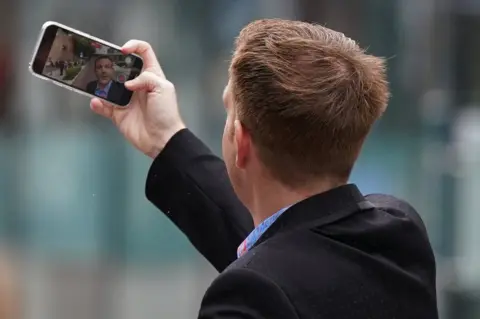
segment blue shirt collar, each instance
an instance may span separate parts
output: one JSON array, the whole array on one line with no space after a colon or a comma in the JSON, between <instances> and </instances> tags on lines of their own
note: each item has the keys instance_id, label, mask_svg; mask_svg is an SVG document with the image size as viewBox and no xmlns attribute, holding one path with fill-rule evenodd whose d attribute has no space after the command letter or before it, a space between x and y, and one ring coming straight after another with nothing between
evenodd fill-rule
<instances>
[{"instance_id":1,"label":"blue shirt collar","mask_svg":"<svg viewBox=\"0 0 480 319\"><path fill-rule=\"evenodd\" d=\"M239 258L252 248L258 240L266 231L285 211L291 207L291 205L278 211L274 214L266 219L253 230L242 243L237 250L237 257Z\"/></svg>"},{"instance_id":2,"label":"blue shirt collar","mask_svg":"<svg viewBox=\"0 0 480 319\"><path fill-rule=\"evenodd\" d=\"M100 91L104 92L108 94L109 91L112 85L112 81L113 83L112 79L103 89L98 87L98 81L97 84L96 91Z\"/></svg>"}]
</instances>

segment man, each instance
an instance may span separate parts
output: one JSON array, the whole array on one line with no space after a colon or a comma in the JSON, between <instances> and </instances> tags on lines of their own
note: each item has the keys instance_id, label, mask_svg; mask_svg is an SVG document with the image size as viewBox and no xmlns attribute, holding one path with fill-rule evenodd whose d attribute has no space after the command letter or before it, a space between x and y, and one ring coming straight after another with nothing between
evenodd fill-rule
<instances>
[{"instance_id":1,"label":"man","mask_svg":"<svg viewBox=\"0 0 480 319\"><path fill-rule=\"evenodd\" d=\"M65 67L65 62L62 60L61 60L56 63L58 63L58 67L60 72L60 76L63 76L64 71Z\"/></svg>"},{"instance_id":2,"label":"man","mask_svg":"<svg viewBox=\"0 0 480 319\"><path fill-rule=\"evenodd\" d=\"M108 100L115 104L124 105L128 103L128 98L125 93L125 88L123 84L118 82L114 80L115 72L113 60L108 56L100 56L96 58L94 63L95 73L97 80L88 83L86 89L87 92L103 98Z\"/></svg>"},{"instance_id":3,"label":"man","mask_svg":"<svg viewBox=\"0 0 480 319\"><path fill-rule=\"evenodd\" d=\"M350 172L371 127L385 110L389 94L383 60L365 53L354 41L335 31L307 23L279 20L261 20L249 24L239 35L229 71L229 82L223 95L227 116L223 139L223 162L187 129L179 116L174 87L166 78L150 46L140 41L127 42L122 51L143 55L145 70L138 78L126 83L127 88L136 92L131 108L122 110L113 108L97 99L92 99L91 106L94 111L111 119L130 142L154 160L148 175L146 187L147 197L185 233L193 244L221 273L208 289L202 302L199 318L250 318L407 319L435 319L437 315L434 258L423 223L413 208L405 202L386 195L363 196L355 185L347 184Z\"/></svg>"}]
</instances>

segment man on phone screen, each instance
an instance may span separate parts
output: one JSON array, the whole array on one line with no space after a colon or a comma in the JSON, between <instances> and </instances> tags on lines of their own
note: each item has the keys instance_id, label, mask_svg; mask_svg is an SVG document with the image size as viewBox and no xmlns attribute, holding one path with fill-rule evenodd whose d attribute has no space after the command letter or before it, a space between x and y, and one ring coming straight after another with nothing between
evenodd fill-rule
<instances>
[{"instance_id":1,"label":"man on phone screen","mask_svg":"<svg viewBox=\"0 0 480 319\"><path fill-rule=\"evenodd\" d=\"M125 88L123 84L114 80L115 70L113 61L110 57L106 56L100 56L96 58L94 66L95 66L95 73L97 80L88 83L86 89L88 93L93 94L97 96L105 99L113 103L123 105L123 98L125 94Z\"/></svg>"}]
</instances>

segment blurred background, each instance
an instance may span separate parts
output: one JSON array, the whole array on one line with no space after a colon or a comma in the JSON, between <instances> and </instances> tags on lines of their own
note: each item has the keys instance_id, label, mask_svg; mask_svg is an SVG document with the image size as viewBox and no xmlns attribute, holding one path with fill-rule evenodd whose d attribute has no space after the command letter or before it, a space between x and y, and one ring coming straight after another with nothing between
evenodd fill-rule
<instances>
[{"instance_id":1,"label":"blurred background","mask_svg":"<svg viewBox=\"0 0 480 319\"><path fill-rule=\"evenodd\" d=\"M372 53L388 58L393 97L387 113L371 135L352 177L364 193L390 193L410 201L419 211L427 225L438 263L438 296L441 319L480 319L480 209L476 201L480 190L480 62L480 41L480 0L102 0L42 0L1 0L0 5L0 162L0 319L195 318L204 292L217 272L191 247L187 240L144 196L145 177L151 161L128 145L109 122L92 114L88 106L88 99L33 77L27 69L40 28L45 21L54 20L120 45L132 38L147 40L153 45L169 79L176 85L183 115L189 126L219 154L224 120L221 98L234 37L245 24L256 18L277 17L314 21L343 32L356 39Z\"/></svg>"}]
</instances>

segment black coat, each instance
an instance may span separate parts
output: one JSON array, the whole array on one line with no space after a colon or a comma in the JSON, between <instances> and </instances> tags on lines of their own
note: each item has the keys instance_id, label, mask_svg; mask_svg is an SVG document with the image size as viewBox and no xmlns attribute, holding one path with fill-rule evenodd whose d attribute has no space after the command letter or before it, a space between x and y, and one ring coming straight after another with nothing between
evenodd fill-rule
<instances>
[{"instance_id":1,"label":"black coat","mask_svg":"<svg viewBox=\"0 0 480 319\"><path fill-rule=\"evenodd\" d=\"M113 80L107 96L107 100L115 104L123 106L127 105L129 103L132 93L132 92L126 89L123 83L121 83ZM90 81L86 87L86 91L91 94L95 95L95 91L97 87L97 81Z\"/></svg>"},{"instance_id":2,"label":"black coat","mask_svg":"<svg viewBox=\"0 0 480 319\"><path fill-rule=\"evenodd\" d=\"M207 291L201 305L199 318L330 319L437 319L435 260L423 222L413 208L405 202L388 195L375 195L363 196L354 184L343 186L307 199L289 208L264 234L252 249L238 260L236 254L237 248L253 228L251 217L246 209L238 200L229 181L223 161L212 154L208 148L186 128L174 136L151 166L147 179L146 192L148 199L167 215L221 274L214 281Z\"/></svg>"}]
</instances>

